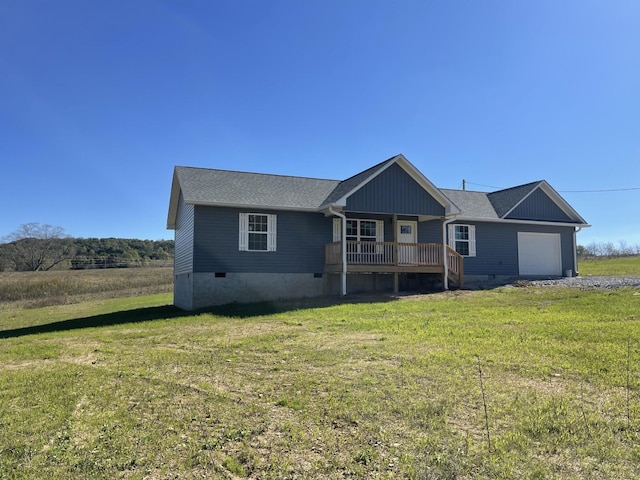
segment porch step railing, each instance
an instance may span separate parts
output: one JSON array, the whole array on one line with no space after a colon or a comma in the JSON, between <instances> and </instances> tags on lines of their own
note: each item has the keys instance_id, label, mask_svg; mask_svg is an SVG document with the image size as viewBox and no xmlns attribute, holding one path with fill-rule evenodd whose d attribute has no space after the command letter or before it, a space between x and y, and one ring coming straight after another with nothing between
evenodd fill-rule
<instances>
[{"instance_id":1,"label":"porch step railing","mask_svg":"<svg viewBox=\"0 0 640 480\"><path fill-rule=\"evenodd\" d=\"M447 253L448 273L447 271L448 278L452 280L457 283L460 288L463 288L464 278L464 266L463 257L451 247L447 246Z\"/></svg>"}]
</instances>

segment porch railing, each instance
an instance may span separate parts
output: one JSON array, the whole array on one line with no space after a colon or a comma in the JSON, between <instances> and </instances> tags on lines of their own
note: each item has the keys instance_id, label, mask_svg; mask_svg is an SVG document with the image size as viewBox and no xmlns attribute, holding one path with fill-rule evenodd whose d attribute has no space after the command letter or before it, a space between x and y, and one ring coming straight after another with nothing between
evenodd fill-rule
<instances>
[{"instance_id":1,"label":"porch railing","mask_svg":"<svg viewBox=\"0 0 640 480\"><path fill-rule=\"evenodd\" d=\"M442 245L436 244L424 244L385 242L347 241L347 263L353 265L396 265L419 266L438 266L443 265L442 256ZM330 265L338 265L342 263L341 242L333 242L325 246L325 264Z\"/></svg>"},{"instance_id":2,"label":"porch railing","mask_svg":"<svg viewBox=\"0 0 640 480\"><path fill-rule=\"evenodd\" d=\"M406 243L363 241L347 241L347 265L385 266L430 267L444 266L442 250L442 245L434 243ZM463 277L463 257L451 248L447 246L446 250L448 265L448 275L461 285ZM341 265L342 261L341 242L335 242L325 245L325 264L331 266Z\"/></svg>"}]
</instances>

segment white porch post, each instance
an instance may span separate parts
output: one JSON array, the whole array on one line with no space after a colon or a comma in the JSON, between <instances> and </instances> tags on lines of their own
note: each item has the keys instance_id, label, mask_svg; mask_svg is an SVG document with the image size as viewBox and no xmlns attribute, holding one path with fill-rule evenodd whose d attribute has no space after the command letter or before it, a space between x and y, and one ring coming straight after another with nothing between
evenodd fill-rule
<instances>
[{"instance_id":1,"label":"white porch post","mask_svg":"<svg viewBox=\"0 0 640 480\"><path fill-rule=\"evenodd\" d=\"M336 216L341 218L341 252L342 256L341 281L341 295L346 297L347 293L347 256L346 233L346 216L340 212L333 210L333 207L329 207L329 212Z\"/></svg>"}]
</instances>

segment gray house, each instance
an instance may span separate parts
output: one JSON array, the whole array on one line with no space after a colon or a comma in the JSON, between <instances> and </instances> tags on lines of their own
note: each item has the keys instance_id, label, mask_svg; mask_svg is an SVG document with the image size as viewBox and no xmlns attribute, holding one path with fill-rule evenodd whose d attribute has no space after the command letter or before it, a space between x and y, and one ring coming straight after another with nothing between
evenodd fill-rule
<instances>
[{"instance_id":1,"label":"gray house","mask_svg":"<svg viewBox=\"0 0 640 480\"><path fill-rule=\"evenodd\" d=\"M588 223L544 180L490 193L439 189L402 155L397 155L345 180L329 180L176 166L173 177L167 228L175 230L174 304L180 308L193 309L232 302L245 302L359 292L461 286L467 281L575 275L577 271L576 233Z\"/></svg>"}]
</instances>

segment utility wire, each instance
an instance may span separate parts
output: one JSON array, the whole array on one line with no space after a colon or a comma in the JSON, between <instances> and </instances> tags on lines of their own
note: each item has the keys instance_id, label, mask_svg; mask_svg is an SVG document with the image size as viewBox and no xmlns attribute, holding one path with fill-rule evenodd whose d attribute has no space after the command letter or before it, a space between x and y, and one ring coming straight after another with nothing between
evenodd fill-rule
<instances>
[{"instance_id":1,"label":"utility wire","mask_svg":"<svg viewBox=\"0 0 640 480\"><path fill-rule=\"evenodd\" d=\"M632 191L636 190L640 190L640 187L634 187L632 188L607 189L585 190L559 190L560 193L590 193L611 192Z\"/></svg>"},{"instance_id":2,"label":"utility wire","mask_svg":"<svg viewBox=\"0 0 640 480\"><path fill-rule=\"evenodd\" d=\"M640 187L632 187L630 188L602 189L584 190L558 190L559 193L592 193L613 192L632 191L636 191L640 190ZM505 188L489 185L480 184L472 182L465 180L465 183L468 185L480 186L481 187L497 189L500 190Z\"/></svg>"}]
</instances>

